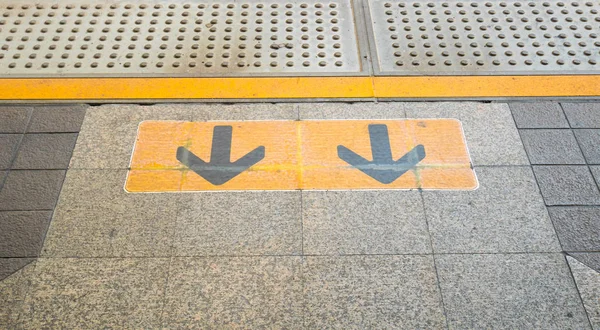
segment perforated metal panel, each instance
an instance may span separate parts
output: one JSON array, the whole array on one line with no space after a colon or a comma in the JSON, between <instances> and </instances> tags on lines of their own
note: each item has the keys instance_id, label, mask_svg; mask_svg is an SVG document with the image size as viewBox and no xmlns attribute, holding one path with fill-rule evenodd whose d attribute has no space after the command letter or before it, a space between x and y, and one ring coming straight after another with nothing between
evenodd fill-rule
<instances>
[{"instance_id":1,"label":"perforated metal panel","mask_svg":"<svg viewBox=\"0 0 600 330\"><path fill-rule=\"evenodd\" d=\"M191 76L204 76L272 74L330 74L355 73L361 70L352 6L349 0L287 2L270 0L204 2L192 1L83 1L71 2L59 1L34 4L28 1L3 1L0 5L0 76L142 76L146 75Z\"/></svg>"},{"instance_id":2,"label":"perforated metal panel","mask_svg":"<svg viewBox=\"0 0 600 330\"><path fill-rule=\"evenodd\" d=\"M421 1L369 0L372 29L379 71L389 74L421 75L426 74L497 74L600 73L600 1Z\"/></svg>"}]
</instances>

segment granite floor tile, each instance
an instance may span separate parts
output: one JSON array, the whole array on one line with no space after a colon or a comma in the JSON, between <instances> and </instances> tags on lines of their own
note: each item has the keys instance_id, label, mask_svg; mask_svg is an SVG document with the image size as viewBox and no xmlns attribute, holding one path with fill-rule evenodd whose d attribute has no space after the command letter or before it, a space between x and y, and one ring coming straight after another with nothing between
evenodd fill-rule
<instances>
[{"instance_id":1,"label":"granite floor tile","mask_svg":"<svg viewBox=\"0 0 600 330\"><path fill-rule=\"evenodd\" d=\"M70 158L77 139L77 133L66 133L62 134L26 134L21 142L18 153L11 168L16 169L65 169L68 167Z\"/></svg>"},{"instance_id":2,"label":"granite floor tile","mask_svg":"<svg viewBox=\"0 0 600 330\"><path fill-rule=\"evenodd\" d=\"M32 110L32 108L27 106L0 106L0 133L24 133L27 127Z\"/></svg>"},{"instance_id":3,"label":"granite floor tile","mask_svg":"<svg viewBox=\"0 0 600 330\"><path fill-rule=\"evenodd\" d=\"M128 168L137 134L137 129L141 121L150 120L177 120L188 121L192 119L193 107L185 105L166 104L153 106L125 105L106 105L87 109L86 115L72 157L70 167L84 169L123 169Z\"/></svg>"},{"instance_id":4,"label":"granite floor tile","mask_svg":"<svg viewBox=\"0 0 600 330\"><path fill-rule=\"evenodd\" d=\"M22 137L22 134L0 134L0 170L6 169L10 168L14 157L17 150Z\"/></svg>"},{"instance_id":5,"label":"granite floor tile","mask_svg":"<svg viewBox=\"0 0 600 330\"><path fill-rule=\"evenodd\" d=\"M2 211L0 214L0 258L31 257L38 257L52 214L52 211Z\"/></svg>"},{"instance_id":6,"label":"granite floor tile","mask_svg":"<svg viewBox=\"0 0 600 330\"><path fill-rule=\"evenodd\" d=\"M59 195L65 173L65 171L59 170L11 170L8 174L3 187L0 193L0 210L53 210Z\"/></svg>"},{"instance_id":7,"label":"granite floor tile","mask_svg":"<svg viewBox=\"0 0 600 330\"><path fill-rule=\"evenodd\" d=\"M298 110L296 104L286 103L251 103L245 104L241 103L233 104L195 104L186 106L192 110L192 121L210 121L249 120L298 120Z\"/></svg>"},{"instance_id":8,"label":"granite floor tile","mask_svg":"<svg viewBox=\"0 0 600 330\"><path fill-rule=\"evenodd\" d=\"M63 188L55 213L48 232L42 252L43 257L155 257L170 256L178 203L182 194L137 194L127 193L123 188L127 174L125 170L69 170Z\"/></svg>"},{"instance_id":9,"label":"granite floor tile","mask_svg":"<svg viewBox=\"0 0 600 330\"><path fill-rule=\"evenodd\" d=\"M577 129L573 131L582 150L586 160L588 164L600 164L600 148L597 146L600 146L600 129Z\"/></svg>"},{"instance_id":10,"label":"granite floor tile","mask_svg":"<svg viewBox=\"0 0 600 330\"><path fill-rule=\"evenodd\" d=\"M175 235L173 240L175 256L248 255L300 255L302 250L301 196L299 191L252 191L248 192L207 192L186 194L178 215Z\"/></svg>"},{"instance_id":11,"label":"granite floor tile","mask_svg":"<svg viewBox=\"0 0 600 330\"><path fill-rule=\"evenodd\" d=\"M0 329L18 329L23 314L24 302L29 285L30 276L35 267L34 259L28 259L24 258L14 259L0 258ZM5 277L2 271L5 269L10 270L10 274L7 272Z\"/></svg>"},{"instance_id":12,"label":"granite floor tile","mask_svg":"<svg viewBox=\"0 0 600 330\"><path fill-rule=\"evenodd\" d=\"M591 102L587 103L561 103L565 114L572 128L600 128L600 103Z\"/></svg>"},{"instance_id":13,"label":"granite floor tile","mask_svg":"<svg viewBox=\"0 0 600 330\"><path fill-rule=\"evenodd\" d=\"M8 173L8 171L4 171L0 170L0 190L1 192L4 182L4 181Z\"/></svg>"},{"instance_id":14,"label":"granite floor tile","mask_svg":"<svg viewBox=\"0 0 600 330\"><path fill-rule=\"evenodd\" d=\"M466 255L436 255L436 263L444 304L450 329L480 329L484 328L503 329L589 329L590 326L576 288L563 255L559 254L510 254Z\"/></svg>"},{"instance_id":15,"label":"granite floor tile","mask_svg":"<svg viewBox=\"0 0 600 330\"><path fill-rule=\"evenodd\" d=\"M522 103L508 103L518 128L570 128L559 102L524 102Z\"/></svg>"},{"instance_id":16,"label":"granite floor tile","mask_svg":"<svg viewBox=\"0 0 600 330\"><path fill-rule=\"evenodd\" d=\"M242 257L240 258L173 258L170 270L168 288L163 316L163 328L181 329L230 328L252 329L261 328L284 329L302 329L302 274L300 257Z\"/></svg>"},{"instance_id":17,"label":"granite floor tile","mask_svg":"<svg viewBox=\"0 0 600 330\"><path fill-rule=\"evenodd\" d=\"M549 207L549 213L564 251L600 251L600 207Z\"/></svg>"},{"instance_id":18,"label":"granite floor tile","mask_svg":"<svg viewBox=\"0 0 600 330\"><path fill-rule=\"evenodd\" d=\"M305 316L304 325L306 329L444 329L446 324L432 256L414 256L355 256L333 257L306 257L304 272L304 282Z\"/></svg>"},{"instance_id":19,"label":"granite floor tile","mask_svg":"<svg viewBox=\"0 0 600 330\"><path fill-rule=\"evenodd\" d=\"M427 228L421 197L418 191L375 190L377 191L303 191L303 231L304 253L310 255L369 254L398 254L431 253L431 245Z\"/></svg>"},{"instance_id":20,"label":"granite floor tile","mask_svg":"<svg viewBox=\"0 0 600 330\"><path fill-rule=\"evenodd\" d=\"M580 262L584 264L599 273L600 273L600 252L577 252L573 253L569 253L569 254Z\"/></svg>"},{"instance_id":21,"label":"granite floor tile","mask_svg":"<svg viewBox=\"0 0 600 330\"><path fill-rule=\"evenodd\" d=\"M529 165L529 163L511 113L507 104L495 103L486 104L470 102L450 103L441 102L437 103L407 103L406 113L408 118L455 118L461 121L472 160L475 165Z\"/></svg>"},{"instance_id":22,"label":"granite floor tile","mask_svg":"<svg viewBox=\"0 0 600 330\"><path fill-rule=\"evenodd\" d=\"M409 106L408 103L388 102L383 102L375 103L369 102L347 103L323 103L298 103L300 120L323 119L401 119L406 117L406 110Z\"/></svg>"},{"instance_id":23,"label":"granite floor tile","mask_svg":"<svg viewBox=\"0 0 600 330\"><path fill-rule=\"evenodd\" d=\"M587 166L534 166L533 169L539 184L542 194L547 205L596 205L600 204L600 194L591 173Z\"/></svg>"},{"instance_id":24,"label":"granite floor tile","mask_svg":"<svg viewBox=\"0 0 600 330\"><path fill-rule=\"evenodd\" d=\"M539 129L531 130L523 129L519 131L526 151L529 157L531 164L557 164L561 165L568 164L586 164L586 162L573 133L571 130L557 129Z\"/></svg>"},{"instance_id":25,"label":"granite floor tile","mask_svg":"<svg viewBox=\"0 0 600 330\"><path fill-rule=\"evenodd\" d=\"M596 330L600 329L600 273L588 267L574 258L567 256L568 262L582 300L593 329Z\"/></svg>"},{"instance_id":26,"label":"granite floor tile","mask_svg":"<svg viewBox=\"0 0 600 330\"><path fill-rule=\"evenodd\" d=\"M63 133L68 132L75 133L79 131L84 119L87 107L89 106L82 104L78 105L54 105L38 106L34 107L28 130L29 133L54 133L58 132Z\"/></svg>"},{"instance_id":27,"label":"granite floor tile","mask_svg":"<svg viewBox=\"0 0 600 330\"><path fill-rule=\"evenodd\" d=\"M532 173L530 167L479 167L475 169L481 186L476 191L423 191L426 212L435 253L485 253L508 252L553 252L560 251L560 247Z\"/></svg>"},{"instance_id":28,"label":"granite floor tile","mask_svg":"<svg viewBox=\"0 0 600 330\"><path fill-rule=\"evenodd\" d=\"M600 186L600 165L590 165L589 168L596 183Z\"/></svg>"},{"instance_id":29,"label":"granite floor tile","mask_svg":"<svg viewBox=\"0 0 600 330\"><path fill-rule=\"evenodd\" d=\"M27 329L93 329L125 328L152 329L159 328L168 271L169 260L150 258L124 259L109 258L77 259L66 258L46 259L42 258L37 261L35 270L25 302L26 313L23 326Z\"/></svg>"}]
</instances>

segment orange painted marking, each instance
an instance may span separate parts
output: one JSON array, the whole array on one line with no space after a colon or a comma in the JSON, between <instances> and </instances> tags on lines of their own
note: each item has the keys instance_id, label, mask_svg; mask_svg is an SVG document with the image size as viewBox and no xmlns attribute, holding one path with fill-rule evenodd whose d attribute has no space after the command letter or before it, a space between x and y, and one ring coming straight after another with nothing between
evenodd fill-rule
<instances>
[{"instance_id":1,"label":"orange painted marking","mask_svg":"<svg viewBox=\"0 0 600 330\"><path fill-rule=\"evenodd\" d=\"M134 192L198 191L209 190L280 190L315 189L476 189L477 180L471 165L460 122L452 119L415 119L408 120L293 121L197 122L149 121L140 124L126 186L127 191ZM205 162L210 162L214 126L232 126L232 136L230 160L234 162L258 147L265 146L265 157L224 184L214 185L180 162L176 155L179 147L184 147ZM424 147L425 157L413 167L391 183L382 183L341 159L338 153L338 146L342 145L368 160L373 160L369 131L369 125L385 126L388 132L393 160L398 160L419 145Z\"/></svg>"},{"instance_id":2,"label":"orange painted marking","mask_svg":"<svg viewBox=\"0 0 600 330\"><path fill-rule=\"evenodd\" d=\"M279 121L263 122L259 121L243 122L187 122L147 121L140 124L136 144L132 158L126 189L130 192L166 191L235 190L267 189L272 190L293 190L298 188L299 183L297 173L298 166L296 132L296 123L292 121ZM259 146L264 146L267 151L264 159L225 184L217 186L210 183L178 161L176 157L178 147L183 146L203 160L210 161L213 127L224 125L233 126L231 156L233 162ZM167 176L175 181L167 183L160 178Z\"/></svg>"},{"instance_id":3,"label":"orange painted marking","mask_svg":"<svg viewBox=\"0 0 600 330\"><path fill-rule=\"evenodd\" d=\"M460 123L456 120L423 119L425 120L394 120L322 121L302 121L303 189L375 189L390 188L407 189L416 188L439 189L474 189L477 185L476 178L472 170ZM393 160L398 160L418 145L424 145L426 156L415 167L390 184L382 184L340 159L337 152L337 146L342 145L369 160L373 160L368 127L374 124L387 125Z\"/></svg>"}]
</instances>

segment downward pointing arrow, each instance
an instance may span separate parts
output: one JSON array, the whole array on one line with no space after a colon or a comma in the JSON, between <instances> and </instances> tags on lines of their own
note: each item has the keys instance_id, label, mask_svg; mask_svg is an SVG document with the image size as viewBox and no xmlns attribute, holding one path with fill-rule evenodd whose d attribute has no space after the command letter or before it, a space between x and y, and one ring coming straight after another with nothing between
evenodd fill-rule
<instances>
[{"instance_id":1,"label":"downward pointing arrow","mask_svg":"<svg viewBox=\"0 0 600 330\"><path fill-rule=\"evenodd\" d=\"M265 146L260 146L250 152L241 158L234 162L230 162L232 138L232 126L214 126L210 162L206 162L195 155L185 147L178 147L176 156L178 160L199 175L214 185L222 185L260 161L265 157Z\"/></svg>"},{"instance_id":2,"label":"downward pointing arrow","mask_svg":"<svg viewBox=\"0 0 600 330\"><path fill-rule=\"evenodd\" d=\"M353 151L342 145L338 145L338 156L346 162L376 180L384 184L390 184L412 168L425 158L425 150L423 145L418 145L407 153L397 161L393 161L387 126L382 124L373 124L368 126L370 138L373 161L370 161L357 154Z\"/></svg>"}]
</instances>

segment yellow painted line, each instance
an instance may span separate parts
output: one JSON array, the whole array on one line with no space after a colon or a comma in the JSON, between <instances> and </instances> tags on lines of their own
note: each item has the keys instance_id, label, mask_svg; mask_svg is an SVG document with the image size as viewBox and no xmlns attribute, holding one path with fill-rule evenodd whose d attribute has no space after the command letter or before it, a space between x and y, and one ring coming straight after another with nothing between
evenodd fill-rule
<instances>
[{"instance_id":1,"label":"yellow painted line","mask_svg":"<svg viewBox=\"0 0 600 330\"><path fill-rule=\"evenodd\" d=\"M366 98L373 97L372 82L370 77L275 77L273 78L70 78L48 79L0 79L0 100L81 100L142 99L226 99L244 98L249 99L272 98Z\"/></svg>"},{"instance_id":2,"label":"yellow painted line","mask_svg":"<svg viewBox=\"0 0 600 330\"><path fill-rule=\"evenodd\" d=\"M147 121L140 124L125 188L130 192L165 192L219 190L285 190L310 189L476 189L477 180L471 164L460 122L452 119L413 119L407 120L285 121L205 122ZM386 182L362 170L340 155L340 145L372 164L375 149L385 150L386 143L371 145L382 138L389 141L389 151L394 162L406 155L412 155L421 147L425 153L401 174ZM218 158L218 151L223 151L221 158L236 164L239 173L223 182L215 183L214 176L218 177L229 169L223 166L213 167L202 167ZM263 147L265 156L258 158L247 167L239 166L236 161ZM181 148L204 163L199 167L192 167L188 158L181 158ZM374 127L385 131L385 135L374 139ZM229 145L218 138L226 135L227 130L230 135ZM399 168L382 164L378 169L392 168L392 173ZM222 142L216 144L215 139Z\"/></svg>"},{"instance_id":3,"label":"yellow painted line","mask_svg":"<svg viewBox=\"0 0 600 330\"><path fill-rule=\"evenodd\" d=\"M0 79L0 100L103 100L170 99L199 99L326 98L437 98L536 97L583 97L600 96L600 75L556 75L554 76L475 76L385 77L272 77L250 78L64 78Z\"/></svg>"},{"instance_id":4,"label":"yellow painted line","mask_svg":"<svg viewBox=\"0 0 600 330\"><path fill-rule=\"evenodd\" d=\"M466 98L477 97L481 98L492 97L583 97L600 96L600 75L557 75L553 76L446 76L424 77L373 77L374 93L378 98Z\"/></svg>"}]
</instances>

